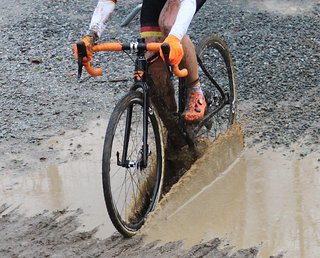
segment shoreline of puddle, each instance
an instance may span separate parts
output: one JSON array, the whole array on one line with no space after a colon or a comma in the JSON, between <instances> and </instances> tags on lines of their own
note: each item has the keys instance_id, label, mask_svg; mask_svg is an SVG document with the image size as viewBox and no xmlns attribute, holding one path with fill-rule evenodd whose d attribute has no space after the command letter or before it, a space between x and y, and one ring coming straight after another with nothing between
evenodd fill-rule
<instances>
[{"instance_id":1,"label":"shoreline of puddle","mask_svg":"<svg viewBox=\"0 0 320 258\"><path fill-rule=\"evenodd\" d=\"M163 199L140 232L146 244L158 240L164 243L183 240L186 247L218 237L238 249L256 246L260 249L259 255L263 257L281 253L288 255L306 257L320 253L320 238L317 234L320 230L320 201L316 201L320 193L319 152L303 157L297 157L288 151L265 150L261 153L256 149L243 149L243 136L240 129L231 131L227 137L221 137L191 169L184 176ZM81 232L99 227L96 237L103 238L110 236L116 231L111 223L104 203L101 176L101 155L105 128L98 121L94 121L86 133L74 132L50 139L47 144L57 149L66 150L65 156L79 147L82 152L91 154L82 155L79 160L72 160L56 165L50 165L47 169L16 174L9 170L0 174L0 182L1 202L11 205L11 210L16 207L27 216L33 216L46 210L53 211L67 208L71 210L80 208L84 211L79 217ZM225 156L216 158L220 151ZM213 162L220 160L219 164ZM209 155L214 155L215 159Z\"/></svg>"}]
</instances>

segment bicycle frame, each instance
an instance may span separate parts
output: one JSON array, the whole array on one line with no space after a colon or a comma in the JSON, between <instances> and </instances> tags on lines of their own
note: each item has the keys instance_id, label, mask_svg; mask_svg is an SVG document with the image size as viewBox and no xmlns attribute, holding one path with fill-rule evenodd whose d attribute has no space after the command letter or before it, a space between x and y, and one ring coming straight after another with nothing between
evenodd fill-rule
<instances>
[{"instance_id":1,"label":"bicycle frame","mask_svg":"<svg viewBox=\"0 0 320 258\"><path fill-rule=\"evenodd\" d=\"M203 64L200 57L197 54L197 59L198 63L206 77L207 77L219 92L223 100L219 105L205 115L205 116L198 125L193 129L196 131L200 130L200 128L206 124L209 120L221 110L223 109L225 105L230 104L229 95L230 94L226 94L220 86L207 70L205 66ZM226 68L229 69L229 67Z\"/></svg>"},{"instance_id":2,"label":"bicycle frame","mask_svg":"<svg viewBox=\"0 0 320 258\"><path fill-rule=\"evenodd\" d=\"M211 37L202 42L197 50L200 57L204 57L203 62L198 58L199 63L205 76L209 78L204 85L208 85L207 89L209 94L205 95L207 99L208 109L202 122L191 125L182 117L186 99L188 86L181 78L179 82L179 92L178 113L169 109L163 91L158 87L159 81L153 81L151 76L148 72L155 60L158 60L156 65L162 65L159 55L145 58L146 51L162 51L169 73L182 77L187 75L187 70L181 70L176 66L172 68L168 61L169 45L163 47L164 43L147 43L142 39L127 44L110 42L95 45L89 50L84 42L78 42L74 49L78 60L78 77L80 78L83 66L91 76L101 75L102 69L94 69L90 64L91 54L87 51L129 51L135 54L134 79L133 84L129 91L119 100L111 114L105 135L102 162L102 174L103 188L106 205L112 223L121 234L128 237L133 236L143 225L149 213L153 211L161 196L166 168L179 172L190 166L195 159L199 157L199 151L197 147L197 137L208 131L208 137L216 137L220 117L217 118L217 122L208 121L226 105L236 94L233 90L233 83L229 79L234 76L228 74L229 81L228 90L224 92L225 84L223 79L221 85L218 85L220 73L212 73L217 75L216 82L210 74L210 70L216 71L211 64L211 54L208 59L204 54L213 37ZM224 48L222 53L228 68L232 70L232 62L226 62L226 58L229 58L229 54ZM176 155L176 150L182 148L182 156ZM167 133L163 134L162 125L166 128ZM208 60L208 71L205 67ZM234 118L230 116L228 123ZM202 126L206 127L197 132Z\"/></svg>"},{"instance_id":3,"label":"bicycle frame","mask_svg":"<svg viewBox=\"0 0 320 258\"><path fill-rule=\"evenodd\" d=\"M145 43L144 39L138 39L138 42L126 44L116 43L104 43L93 46L93 52L102 51L122 51L127 50L138 53L135 63L134 80L134 84L131 89L132 90L142 89L144 101L143 102L143 138L142 155L141 168L145 168L148 160L148 146L147 142L148 134L147 127L149 107L149 100L150 98L149 93L150 89L147 83L146 75L148 63L144 55L146 50L150 51L159 51L160 48L169 55L169 46L162 48L164 44L158 43ZM201 122L193 126L193 132L196 133L216 114L226 105L229 103L229 97L222 89L206 69L198 56L197 58L200 66L204 73L217 89L222 97L222 102L207 113ZM90 62L82 63L82 58L86 57L86 48L83 42L77 43L78 53L79 77L80 77L83 65L91 76L97 76L102 74L102 69L92 69ZM132 110L128 110L126 127L125 132L125 138L121 160L118 157L118 164L125 167L131 166L129 161L127 159L127 153L128 141L130 134L130 127L132 116ZM182 113L184 108L186 91L182 84L179 83L179 100L178 105L180 114ZM172 72L179 77L184 77L188 74L185 69L180 70L177 66L172 68ZM184 137L186 138L186 142L191 146L193 145L192 135L185 131L187 130L182 129Z\"/></svg>"},{"instance_id":4,"label":"bicycle frame","mask_svg":"<svg viewBox=\"0 0 320 258\"><path fill-rule=\"evenodd\" d=\"M144 39L138 39L138 42L126 44L116 43L104 43L96 45L92 47L93 52L102 51L123 51L128 50L137 53L134 76L135 78L134 84L131 90L136 90L141 88L143 92L143 133L142 160L140 164L141 168L146 168L148 157L148 146L147 142L148 134L147 128L149 107L149 87L146 81L147 61L144 55L146 50L149 51L157 51L161 48L167 61L170 49L168 44L156 43L150 43L146 44ZM78 55L78 78L80 78L82 71L82 67L84 66L88 73L93 76L98 76L102 74L102 69L100 68L96 69L92 68L90 61L83 63L83 58L87 56L86 47L83 42L77 42L75 51ZM128 110L123 151L121 159L118 156L118 165L125 167L129 167L133 165L127 159L127 150L130 133L130 127L132 116L132 110ZM186 69L180 70L178 66L170 66L172 73L179 77L185 77L188 73Z\"/></svg>"},{"instance_id":5,"label":"bicycle frame","mask_svg":"<svg viewBox=\"0 0 320 258\"><path fill-rule=\"evenodd\" d=\"M143 105L143 138L142 155L143 159L141 165L141 169L146 168L148 160L148 145L147 141L148 137L148 120L149 98L149 87L146 81L147 62L144 53L144 51L140 50L138 50L137 54L137 58L135 63L134 80L134 84L131 90L136 90L140 88L142 89L143 93L143 100L144 98ZM141 39L140 38L141 42L145 42Z\"/></svg>"}]
</instances>

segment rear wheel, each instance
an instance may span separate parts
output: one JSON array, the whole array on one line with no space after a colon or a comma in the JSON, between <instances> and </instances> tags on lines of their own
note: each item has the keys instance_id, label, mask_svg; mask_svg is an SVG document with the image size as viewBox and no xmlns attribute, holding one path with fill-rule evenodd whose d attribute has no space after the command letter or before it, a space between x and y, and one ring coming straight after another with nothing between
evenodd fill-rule
<instances>
[{"instance_id":1,"label":"rear wheel","mask_svg":"<svg viewBox=\"0 0 320 258\"><path fill-rule=\"evenodd\" d=\"M102 173L104 196L108 212L112 222L118 231L122 234L127 237L133 236L141 227L144 223L148 215L154 208L160 197L163 180L164 171L164 167L162 137L160 129L160 122L156 112L151 105L148 114L148 161L146 167L143 166L143 157L142 153L143 143L143 98L141 93L132 91L123 97L116 106L110 118L106 133L103 152ZM130 129L125 134L126 126ZM127 149L123 147L127 145Z\"/></svg>"},{"instance_id":2,"label":"rear wheel","mask_svg":"<svg viewBox=\"0 0 320 258\"><path fill-rule=\"evenodd\" d=\"M225 42L215 35L210 35L202 40L196 49L200 68L199 73L202 89L204 90L208 105L208 111L206 114L205 118L202 122L202 126L197 136L205 135L214 140L219 134L224 132L235 122L236 110L236 102L237 98L236 93L235 70L232 58L229 50Z\"/></svg>"}]
</instances>

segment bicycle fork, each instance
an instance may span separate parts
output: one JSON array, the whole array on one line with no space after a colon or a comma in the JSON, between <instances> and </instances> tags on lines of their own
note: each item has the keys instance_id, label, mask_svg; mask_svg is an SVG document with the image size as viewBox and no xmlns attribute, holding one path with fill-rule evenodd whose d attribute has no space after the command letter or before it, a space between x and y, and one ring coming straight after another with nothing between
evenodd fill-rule
<instances>
[{"instance_id":1,"label":"bicycle fork","mask_svg":"<svg viewBox=\"0 0 320 258\"><path fill-rule=\"evenodd\" d=\"M127 110L125 129L123 144L122 156L120 161L120 155L117 151L117 165L128 168L131 167L135 167L139 169L143 169L147 167L149 154L148 135L148 126L149 104L149 88L146 82L146 78L145 74L146 68L147 63L144 55L144 51L138 49L138 57L135 66L134 81L135 81L134 85L130 90L136 90L139 88L141 88L143 92L143 129L142 144L139 157L137 160L128 160L128 151L130 136L132 121L133 105L130 105Z\"/></svg>"}]
</instances>

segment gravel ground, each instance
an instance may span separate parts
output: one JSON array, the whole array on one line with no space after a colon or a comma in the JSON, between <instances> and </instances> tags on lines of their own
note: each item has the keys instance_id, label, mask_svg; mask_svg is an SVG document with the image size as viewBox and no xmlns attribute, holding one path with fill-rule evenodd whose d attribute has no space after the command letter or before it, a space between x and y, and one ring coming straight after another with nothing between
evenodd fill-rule
<instances>
[{"instance_id":1,"label":"gravel ground","mask_svg":"<svg viewBox=\"0 0 320 258\"><path fill-rule=\"evenodd\" d=\"M63 0L59 1L45 0L21 0L11 1L5 0L0 3L0 26L2 34L0 56L0 141L1 171L6 169L25 170L35 166L39 163L39 153L48 157L55 157L56 153L41 143L53 135L61 134L70 129L86 130L86 122L98 117L107 117L116 99L127 89L130 83L132 65L124 54L97 55L95 65L103 67L106 72L101 78L90 78L86 73L79 82L76 78L77 66L72 55L71 46L85 34L96 1ZM195 42L208 33L215 33L224 38L230 47L236 62L239 87L239 120L243 125L247 146L258 145L262 148L289 148L302 157L312 152L319 152L320 114L319 102L320 98L319 76L320 64L320 5L313 1L306 1L294 13L284 14L278 11L265 11L258 8L264 1L257 1L254 5L249 1L236 1L209 0L191 24L190 35ZM79 241L69 251L71 256L93 256L106 255L103 251L108 246L111 255L130 255L132 246L137 246L135 255L144 250L146 256L178 254L179 246L153 247L154 253L148 253L149 247L142 247L139 239L124 241L117 236L102 242L91 237L90 233L84 236L72 233L70 239ZM125 3L119 3L109 27L102 40L130 41L138 36L138 19L134 20L127 28L120 28L121 22L130 9L140 1L130 0ZM46 240L28 239L26 243L33 243L40 251L35 256L42 256L56 252L58 244L45 249L49 242L54 240L41 236ZM231 253L227 247L219 248L222 253L214 257L254 257L257 253L257 249L253 249ZM14 212L0 219L2 225L22 225L24 218ZM55 214L41 214L34 220L49 221L43 228L54 229L55 234L59 237L59 226L55 227L51 222L55 220ZM22 248L14 250L3 249L0 242L0 256L30 256ZM215 238L212 242L202 245L200 249L212 251L221 243ZM9 235L6 241L24 239L29 232L18 229L20 235ZM186 253L180 252L181 256L199 256L198 246ZM28 229L37 231L39 227L37 223L31 223ZM0 231L7 229L3 226Z\"/></svg>"},{"instance_id":2,"label":"gravel ground","mask_svg":"<svg viewBox=\"0 0 320 258\"><path fill-rule=\"evenodd\" d=\"M3 9L1 29L3 35L0 40L2 46L0 59L3 64L0 68L0 111L0 153L17 152L16 143L23 151L25 142L30 149L40 144L41 140L61 133L65 130L85 127L85 121L98 116L106 117L114 103L111 99L121 96L120 92L126 90L130 84L132 67L129 59L123 54L96 55L96 65L105 68L105 76L98 78L89 78L86 74L79 83L76 79L76 65L71 52L72 44L85 34L96 1L87 1L83 3L75 0L57 1L34 1L31 6L29 1L23 0L13 2L18 8L14 16L9 6ZM193 21L190 31L191 37L196 41L209 33L216 33L225 39L229 45L236 61L239 82L240 120L244 125L249 144L263 143L263 145L272 147L289 146L296 141L303 145L304 155L315 149L319 142L319 58L320 40L319 5L315 5L308 12L289 16L276 13L269 13L250 7L239 1L209 1ZM123 5L118 5L118 10L114 16L102 40L116 40L129 41L136 38L138 31L138 19L134 20L127 29L119 27L126 13L139 1L132 0ZM117 78L122 82L109 82ZM24 15L23 10L30 15Z\"/></svg>"},{"instance_id":3,"label":"gravel ground","mask_svg":"<svg viewBox=\"0 0 320 258\"><path fill-rule=\"evenodd\" d=\"M118 233L107 239L99 240L94 237L95 230L80 233L76 231L79 225L77 218L81 213L81 211L67 211L63 210L58 212L40 214L30 219L13 212L8 215L1 218L0 231L5 237L0 243L0 253L1 257L157 257L205 257L203 256L220 258L224 257L243 258L249 258L257 256L258 248L253 248L242 250L234 251L232 247L225 244L222 240L215 238L205 243L197 245L188 250L181 250L182 243L178 242L169 243L163 246L157 246L157 242L145 245L141 237L136 237L129 239L124 239ZM6 207L0 207L0 214Z\"/></svg>"}]
</instances>

